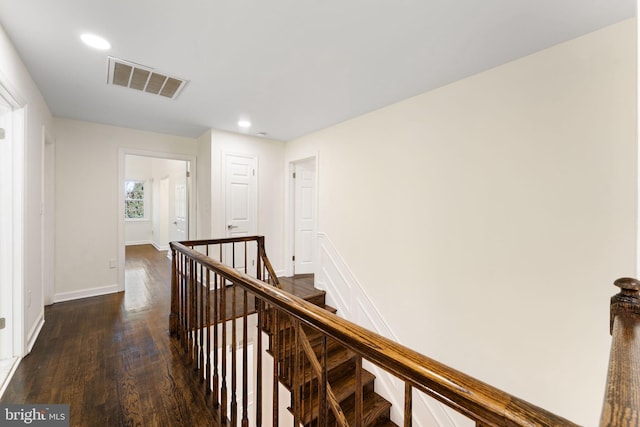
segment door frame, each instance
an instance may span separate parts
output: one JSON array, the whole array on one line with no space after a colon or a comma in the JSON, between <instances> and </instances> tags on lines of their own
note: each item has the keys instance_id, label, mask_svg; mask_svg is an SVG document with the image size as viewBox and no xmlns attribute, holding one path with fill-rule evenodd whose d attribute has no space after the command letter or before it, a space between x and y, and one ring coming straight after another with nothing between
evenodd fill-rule
<instances>
[{"instance_id":1,"label":"door frame","mask_svg":"<svg viewBox=\"0 0 640 427\"><path fill-rule=\"evenodd\" d=\"M24 278L24 211L26 119L28 106L21 95L13 87L4 76L0 73L0 95L12 106L12 135L10 151L11 159L11 168L0 170L0 177L8 186L10 204L0 203L0 209L5 209L6 219L0 227L3 231L4 238L0 241L1 245L6 245L8 259L0 259L0 275L1 273L0 287L4 281L4 288L0 288L0 294L4 294L11 302L11 307L8 315L7 324L10 336L8 340L11 348L6 352L13 357L22 358L27 352L25 335Z\"/></svg>"},{"instance_id":2,"label":"door frame","mask_svg":"<svg viewBox=\"0 0 640 427\"><path fill-rule=\"evenodd\" d=\"M290 277L295 273L293 257L295 248L295 181L292 174L295 172L296 164L313 161L315 170L315 186L314 190L315 200L314 227L313 246L316 248L318 224L319 194L318 190L319 168L319 153L314 155L289 161L287 169L287 208L285 212L285 231L287 235L285 239L285 276ZM316 258L314 261L314 271L317 267L318 263ZM318 251L315 251L317 257Z\"/></svg>"},{"instance_id":3,"label":"door frame","mask_svg":"<svg viewBox=\"0 0 640 427\"><path fill-rule=\"evenodd\" d=\"M42 266L41 270L42 274L42 288L44 305L51 305L54 301L55 275L55 140L45 125L42 128L42 172L41 176L42 180L41 206L42 212L41 219L42 235L41 256Z\"/></svg>"},{"instance_id":4,"label":"door frame","mask_svg":"<svg viewBox=\"0 0 640 427\"><path fill-rule=\"evenodd\" d=\"M171 177L167 175L161 177L158 184L158 191L157 206L156 203L155 193L154 195L153 200L154 207L153 208L155 217L155 209L158 208L158 227L159 235L157 238L160 243L168 242L166 245L156 245L155 228L154 231L154 239L153 244L158 250L162 250L166 246L167 251L169 248L168 244L170 240L169 237L169 226L170 222L169 217L169 197Z\"/></svg>"},{"instance_id":5,"label":"door frame","mask_svg":"<svg viewBox=\"0 0 640 427\"><path fill-rule=\"evenodd\" d=\"M125 223L123 214L124 210L124 202L125 166L125 157L128 155L133 155L183 161L187 161L187 169L190 175L187 179L188 216L189 220L187 233L189 239L194 239L196 235L196 202L197 196L195 192L197 188L197 167L195 155L174 153L161 152L129 148L120 148L118 158L118 178L117 182L118 194L118 208L117 212L118 230L118 246L117 261L118 291L125 291L125 244L124 227Z\"/></svg>"}]
</instances>

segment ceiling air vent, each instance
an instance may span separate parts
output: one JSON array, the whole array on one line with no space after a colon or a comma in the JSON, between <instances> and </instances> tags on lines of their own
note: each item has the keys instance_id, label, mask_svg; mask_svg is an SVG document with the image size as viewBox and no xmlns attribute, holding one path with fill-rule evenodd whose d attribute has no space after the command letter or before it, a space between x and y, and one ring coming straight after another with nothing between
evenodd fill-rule
<instances>
[{"instance_id":1,"label":"ceiling air vent","mask_svg":"<svg viewBox=\"0 0 640 427\"><path fill-rule=\"evenodd\" d=\"M108 84L121 86L173 99L175 99L187 83L186 80L157 71L152 68L131 62L112 57L108 57Z\"/></svg>"}]
</instances>

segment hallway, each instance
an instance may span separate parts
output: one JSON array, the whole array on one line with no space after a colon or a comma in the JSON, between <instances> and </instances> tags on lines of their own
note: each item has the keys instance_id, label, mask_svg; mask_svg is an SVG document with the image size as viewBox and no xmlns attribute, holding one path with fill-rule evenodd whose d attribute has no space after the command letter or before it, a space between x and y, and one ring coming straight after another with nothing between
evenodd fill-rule
<instances>
[{"instance_id":1,"label":"hallway","mask_svg":"<svg viewBox=\"0 0 640 427\"><path fill-rule=\"evenodd\" d=\"M59 403L70 404L71 426L218 426L214 412L208 409L207 398L195 382L189 368L182 363L178 349L170 340L168 332L170 271L170 264L165 252L158 252L151 245L127 246L126 255L126 292L54 304L45 308L45 325L30 355L24 358L0 402L5 403Z\"/></svg>"}]
</instances>

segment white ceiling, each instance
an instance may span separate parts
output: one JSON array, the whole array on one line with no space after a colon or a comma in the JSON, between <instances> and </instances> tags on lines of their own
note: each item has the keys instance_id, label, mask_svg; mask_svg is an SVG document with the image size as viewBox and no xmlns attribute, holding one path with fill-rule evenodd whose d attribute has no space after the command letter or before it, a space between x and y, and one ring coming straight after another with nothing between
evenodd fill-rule
<instances>
[{"instance_id":1,"label":"white ceiling","mask_svg":"<svg viewBox=\"0 0 640 427\"><path fill-rule=\"evenodd\" d=\"M211 128L240 132L238 118L249 118L253 124L247 133L267 132L270 138L289 140L429 90L636 15L634 0L149 0L0 0L0 24L5 28L55 116L194 137ZM107 54L191 80L176 101L106 84ZM113 47L107 52L94 51L80 43L79 34L90 31L108 39Z\"/></svg>"}]
</instances>

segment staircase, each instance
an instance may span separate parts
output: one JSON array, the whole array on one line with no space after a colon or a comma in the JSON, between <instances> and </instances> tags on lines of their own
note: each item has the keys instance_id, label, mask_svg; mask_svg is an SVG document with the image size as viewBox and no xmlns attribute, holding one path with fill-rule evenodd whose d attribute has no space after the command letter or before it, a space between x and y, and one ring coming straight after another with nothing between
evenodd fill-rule
<instances>
[{"instance_id":1,"label":"staircase","mask_svg":"<svg viewBox=\"0 0 640 427\"><path fill-rule=\"evenodd\" d=\"M543 409L331 313L336 311L325 304L325 293L314 288L312 276L306 286L292 285L287 279L279 281L266 255L263 235L172 243L170 332L182 350L185 361L194 372L216 411L214 417L232 425L281 425L279 382L291 391L290 411L296 424L307 426L395 426L390 420L391 404L375 392L375 376L362 368L363 360L369 361L404 384L403 421L405 426L412 424L414 391L428 395L471 419L478 426L578 426L570 421ZM615 282L623 290L611 300L613 344L602 426L615 427L626 425L637 413L637 398L640 387L638 369L629 371L628 361L638 361L640 348L632 338L640 332L640 280L622 279ZM252 338L248 325L255 313L259 328L254 328L256 363L249 363L253 346L242 346ZM250 377L255 378L255 410L249 410ZM255 253L255 272L248 271L247 254ZM262 358L264 350L271 352L273 372ZM228 252L233 254L229 266L221 261ZM229 348L231 353L210 351L215 348ZM263 338L260 328L268 335L268 342Z\"/></svg>"},{"instance_id":2,"label":"staircase","mask_svg":"<svg viewBox=\"0 0 640 427\"><path fill-rule=\"evenodd\" d=\"M294 326L286 314L280 314L277 331L269 334L269 354L275 355L276 339L278 343L277 356L280 368L280 382L291 392L292 400L289 409L305 427L317 427L321 403L319 396L318 376L311 367L312 363L306 354L294 351L296 346ZM356 354L332 338L327 338L326 349L326 358L327 364L326 373L329 386L331 388L349 426L356 425L356 369L357 359ZM361 419L363 426L396 426L390 419L391 404L374 391L375 376L363 368L361 376L363 406ZM312 349L317 361L323 360L323 334L308 326L300 325ZM336 309L326 305L324 290L313 289L307 291L303 299L335 314ZM327 410L329 426L340 425L330 407ZM294 384L298 384L299 394L297 397ZM297 406L294 401L299 397L300 401ZM287 289L287 283L283 282L283 287ZM298 357L298 365L296 370L296 357ZM293 408L299 408L296 414ZM299 381L294 380L296 374Z\"/></svg>"}]
</instances>

